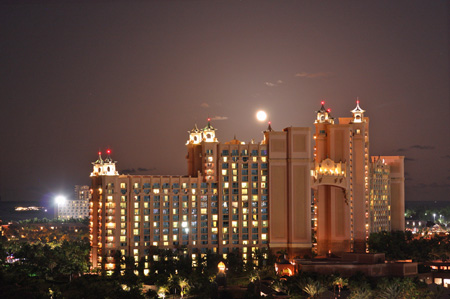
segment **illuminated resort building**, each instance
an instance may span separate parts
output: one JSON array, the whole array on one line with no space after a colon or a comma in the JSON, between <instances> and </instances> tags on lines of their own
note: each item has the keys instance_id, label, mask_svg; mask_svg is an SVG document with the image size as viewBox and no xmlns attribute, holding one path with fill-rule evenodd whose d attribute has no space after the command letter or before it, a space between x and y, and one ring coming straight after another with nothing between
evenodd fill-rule
<instances>
[{"instance_id":1,"label":"illuminated resort building","mask_svg":"<svg viewBox=\"0 0 450 299\"><path fill-rule=\"evenodd\" d=\"M86 185L84 186L76 185L74 189L74 199L65 200L65 201L58 203L57 208L57 219L81 219L89 217L89 202L91 195L90 191L90 187Z\"/></svg>"},{"instance_id":2,"label":"illuminated resort building","mask_svg":"<svg viewBox=\"0 0 450 299\"><path fill-rule=\"evenodd\" d=\"M314 245L320 251L344 252L354 249L355 240L364 242L370 227L369 215L371 211L370 201L368 143L368 118L361 118L359 122L353 123L356 118L342 119L343 124L336 125L323 106L317 113L314 155L313 161L311 151L311 128L291 127L275 132L270 125L263 133L261 142L243 142L236 139L223 143L218 141L215 128L208 122L207 126L201 129L196 126L191 130L186 144L188 176L119 175L108 150L105 161L101 156L93 163L92 182L92 199L90 203L91 255L93 267L99 267L103 262L106 269L114 269L114 251L135 257L136 262L143 257L149 261L149 249L153 246L160 248L183 248L194 258L209 251L220 254L225 258L229 252L238 251L245 259L257 249L276 251L286 249L291 257L310 254ZM389 210L390 201L377 192L376 207ZM314 191L314 211L313 226L311 220L311 187ZM345 246L335 246L339 241L344 241ZM389 183L390 179L382 180L380 184ZM377 221L374 225L389 225ZM318 243L312 242L314 234ZM339 142L340 149L333 148ZM356 212L363 215L353 216Z\"/></svg>"},{"instance_id":3,"label":"illuminated resort building","mask_svg":"<svg viewBox=\"0 0 450 299\"><path fill-rule=\"evenodd\" d=\"M314 230L317 242L316 249L318 254L350 252L366 252L366 241L370 233L381 229L404 230L404 157L400 156L378 157L371 162L369 154L369 118L364 116L365 111L361 109L357 100L356 108L352 110L353 117L335 119L331 117L330 110L325 109L323 101L315 122L316 131L314 137L315 142L314 153L314 164L312 172L313 182L315 217ZM383 177L383 172L388 174L389 178ZM390 197L385 194L390 189ZM386 218L391 223L385 223ZM379 216L379 221L374 219Z\"/></svg>"}]
</instances>

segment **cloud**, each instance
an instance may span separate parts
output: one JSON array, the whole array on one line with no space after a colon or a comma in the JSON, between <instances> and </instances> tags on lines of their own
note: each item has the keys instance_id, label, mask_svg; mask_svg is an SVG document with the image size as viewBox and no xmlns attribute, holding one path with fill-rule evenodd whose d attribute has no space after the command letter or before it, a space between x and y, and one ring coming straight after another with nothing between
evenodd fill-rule
<instances>
[{"instance_id":1,"label":"cloud","mask_svg":"<svg viewBox=\"0 0 450 299\"><path fill-rule=\"evenodd\" d=\"M213 116L215 117L211 117L211 120L219 121L222 120L226 120L229 118L226 116Z\"/></svg>"},{"instance_id":2,"label":"cloud","mask_svg":"<svg viewBox=\"0 0 450 299\"><path fill-rule=\"evenodd\" d=\"M209 108L210 106L208 103L204 102L203 103L199 105L203 108Z\"/></svg>"},{"instance_id":3,"label":"cloud","mask_svg":"<svg viewBox=\"0 0 450 299\"><path fill-rule=\"evenodd\" d=\"M285 83L281 80L277 80L275 83L269 82L265 82L264 84L269 87L275 87L280 86L278 85Z\"/></svg>"},{"instance_id":4,"label":"cloud","mask_svg":"<svg viewBox=\"0 0 450 299\"><path fill-rule=\"evenodd\" d=\"M428 150L432 150L436 148L434 146L420 145L413 145L407 148L401 148L397 149L397 152L405 152L411 149ZM450 155L446 155L448 156L444 156L444 158L450 158Z\"/></svg>"},{"instance_id":5,"label":"cloud","mask_svg":"<svg viewBox=\"0 0 450 299\"><path fill-rule=\"evenodd\" d=\"M124 169L120 172L122 173L127 174L133 174L145 172L150 172L156 170L156 168L152 168L138 167L137 169L135 168L130 168Z\"/></svg>"},{"instance_id":6,"label":"cloud","mask_svg":"<svg viewBox=\"0 0 450 299\"><path fill-rule=\"evenodd\" d=\"M431 150L436 148L433 146L426 146L418 145L414 145L409 148L414 149L427 150Z\"/></svg>"},{"instance_id":7,"label":"cloud","mask_svg":"<svg viewBox=\"0 0 450 299\"><path fill-rule=\"evenodd\" d=\"M155 168L145 168L139 167L137 170L137 171L141 172L152 171L157 169Z\"/></svg>"},{"instance_id":8,"label":"cloud","mask_svg":"<svg viewBox=\"0 0 450 299\"><path fill-rule=\"evenodd\" d=\"M126 169L122 170L122 173L127 174L131 174L136 173L136 169L132 168L128 169Z\"/></svg>"},{"instance_id":9,"label":"cloud","mask_svg":"<svg viewBox=\"0 0 450 299\"><path fill-rule=\"evenodd\" d=\"M332 76L332 73L330 72L320 72L312 73L303 72L295 74L295 77L308 78L310 79L323 78Z\"/></svg>"}]
</instances>

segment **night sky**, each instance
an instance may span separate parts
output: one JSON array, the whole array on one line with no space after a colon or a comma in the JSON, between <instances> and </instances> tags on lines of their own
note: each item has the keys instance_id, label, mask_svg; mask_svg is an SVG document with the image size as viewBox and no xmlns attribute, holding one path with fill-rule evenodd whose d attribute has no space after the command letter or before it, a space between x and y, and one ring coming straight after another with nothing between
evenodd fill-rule
<instances>
[{"instance_id":1,"label":"night sky","mask_svg":"<svg viewBox=\"0 0 450 299\"><path fill-rule=\"evenodd\" d=\"M61 191L71 196L74 184L90 184L91 161L96 160L98 151L110 147L120 170L132 174L186 174L186 139L194 124L205 127L207 117L211 117L220 142L226 142L235 136L242 141L260 141L267 124L256 121L255 114L259 108L267 111L274 130L280 130L289 126L312 126L322 98L334 117L349 117L358 97L370 120L370 155L406 155L406 200L450 200L449 1L443 1L130 1L2 1L0 5L0 98L2 104L0 122L0 195L2 201L21 200L48 200Z\"/></svg>"}]
</instances>

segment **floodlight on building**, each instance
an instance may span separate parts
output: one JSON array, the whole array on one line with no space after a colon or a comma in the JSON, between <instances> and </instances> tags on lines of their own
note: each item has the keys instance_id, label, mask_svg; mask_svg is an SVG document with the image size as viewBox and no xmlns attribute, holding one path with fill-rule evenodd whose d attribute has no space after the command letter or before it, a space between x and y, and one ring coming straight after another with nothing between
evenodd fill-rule
<instances>
[{"instance_id":1,"label":"floodlight on building","mask_svg":"<svg viewBox=\"0 0 450 299\"><path fill-rule=\"evenodd\" d=\"M62 206L65 205L66 201L66 197L62 195L59 195L55 197L55 202L58 206Z\"/></svg>"}]
</instances>

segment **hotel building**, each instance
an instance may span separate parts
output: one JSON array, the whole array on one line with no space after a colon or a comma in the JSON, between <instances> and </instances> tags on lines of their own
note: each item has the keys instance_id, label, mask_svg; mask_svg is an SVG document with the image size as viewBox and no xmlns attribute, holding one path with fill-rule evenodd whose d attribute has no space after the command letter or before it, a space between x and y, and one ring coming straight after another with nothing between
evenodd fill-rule
<instances>
[{"instance_id":1,"label":"hotel building","mask_svg":"<svg viewBox=\"0 0 450 299\"><path fill-rule=\"evenodd\" d=\"M188 176L120 175L116 169L116 163L111 159L109 149L105 161L101 155L93 164L90 208L91 258L94 269L104 263L106 269L114 269L114 252L118 250L124 255L134 256L136 261L143 257L149 259L149 250L151 246L168 249L178 247L183 248L194 257L198 254L205 254L208 250L225 256L230 252L238 250L245 259L258 249L276 251L286 248L292 257L311 253L313 247L320 253L331 251L338 253L357 249L359 241L364 249L366 237L371 230L377 231L376 226L394 228L392 212L393 195L387 197L381 192L370 193L370 161L368 155L368 118L364 117L358 104L353 118L339 120L340 124L336 124L323 105L317 113L314 154L314 160L311 151L311 128L291 127L276 132L269 125L260 142L243 142L236 139L223 143L218 141L215 128L209 122L202 130L196 126L191 130L186 144ZM393 185L388 162L402 166L402 158L382 157L377 168L387 169L388 179L373 175L378 181L373 185L387 193L393 188L383 189L382 184ZM311 195L314 190L314 214L311 220ZM377 215L378 222L369 222L369 214ZM401 188L403 174L399 170L397 179Z\"/></svg>"},{"instance_id":2,"label":"hotel building","mask_svg":"<svg viewBox=\"0 0 450 299\"><path fill-rule=\"evenodd\" d=\"M57 209L57 219L81 219L89 217L89 202L91 195L90 191L90 187L86 185L84 186L76 185L74 189L74 199L70 199L65 201L64 203L58 204Z\"/></svg>"}]
</instances>

